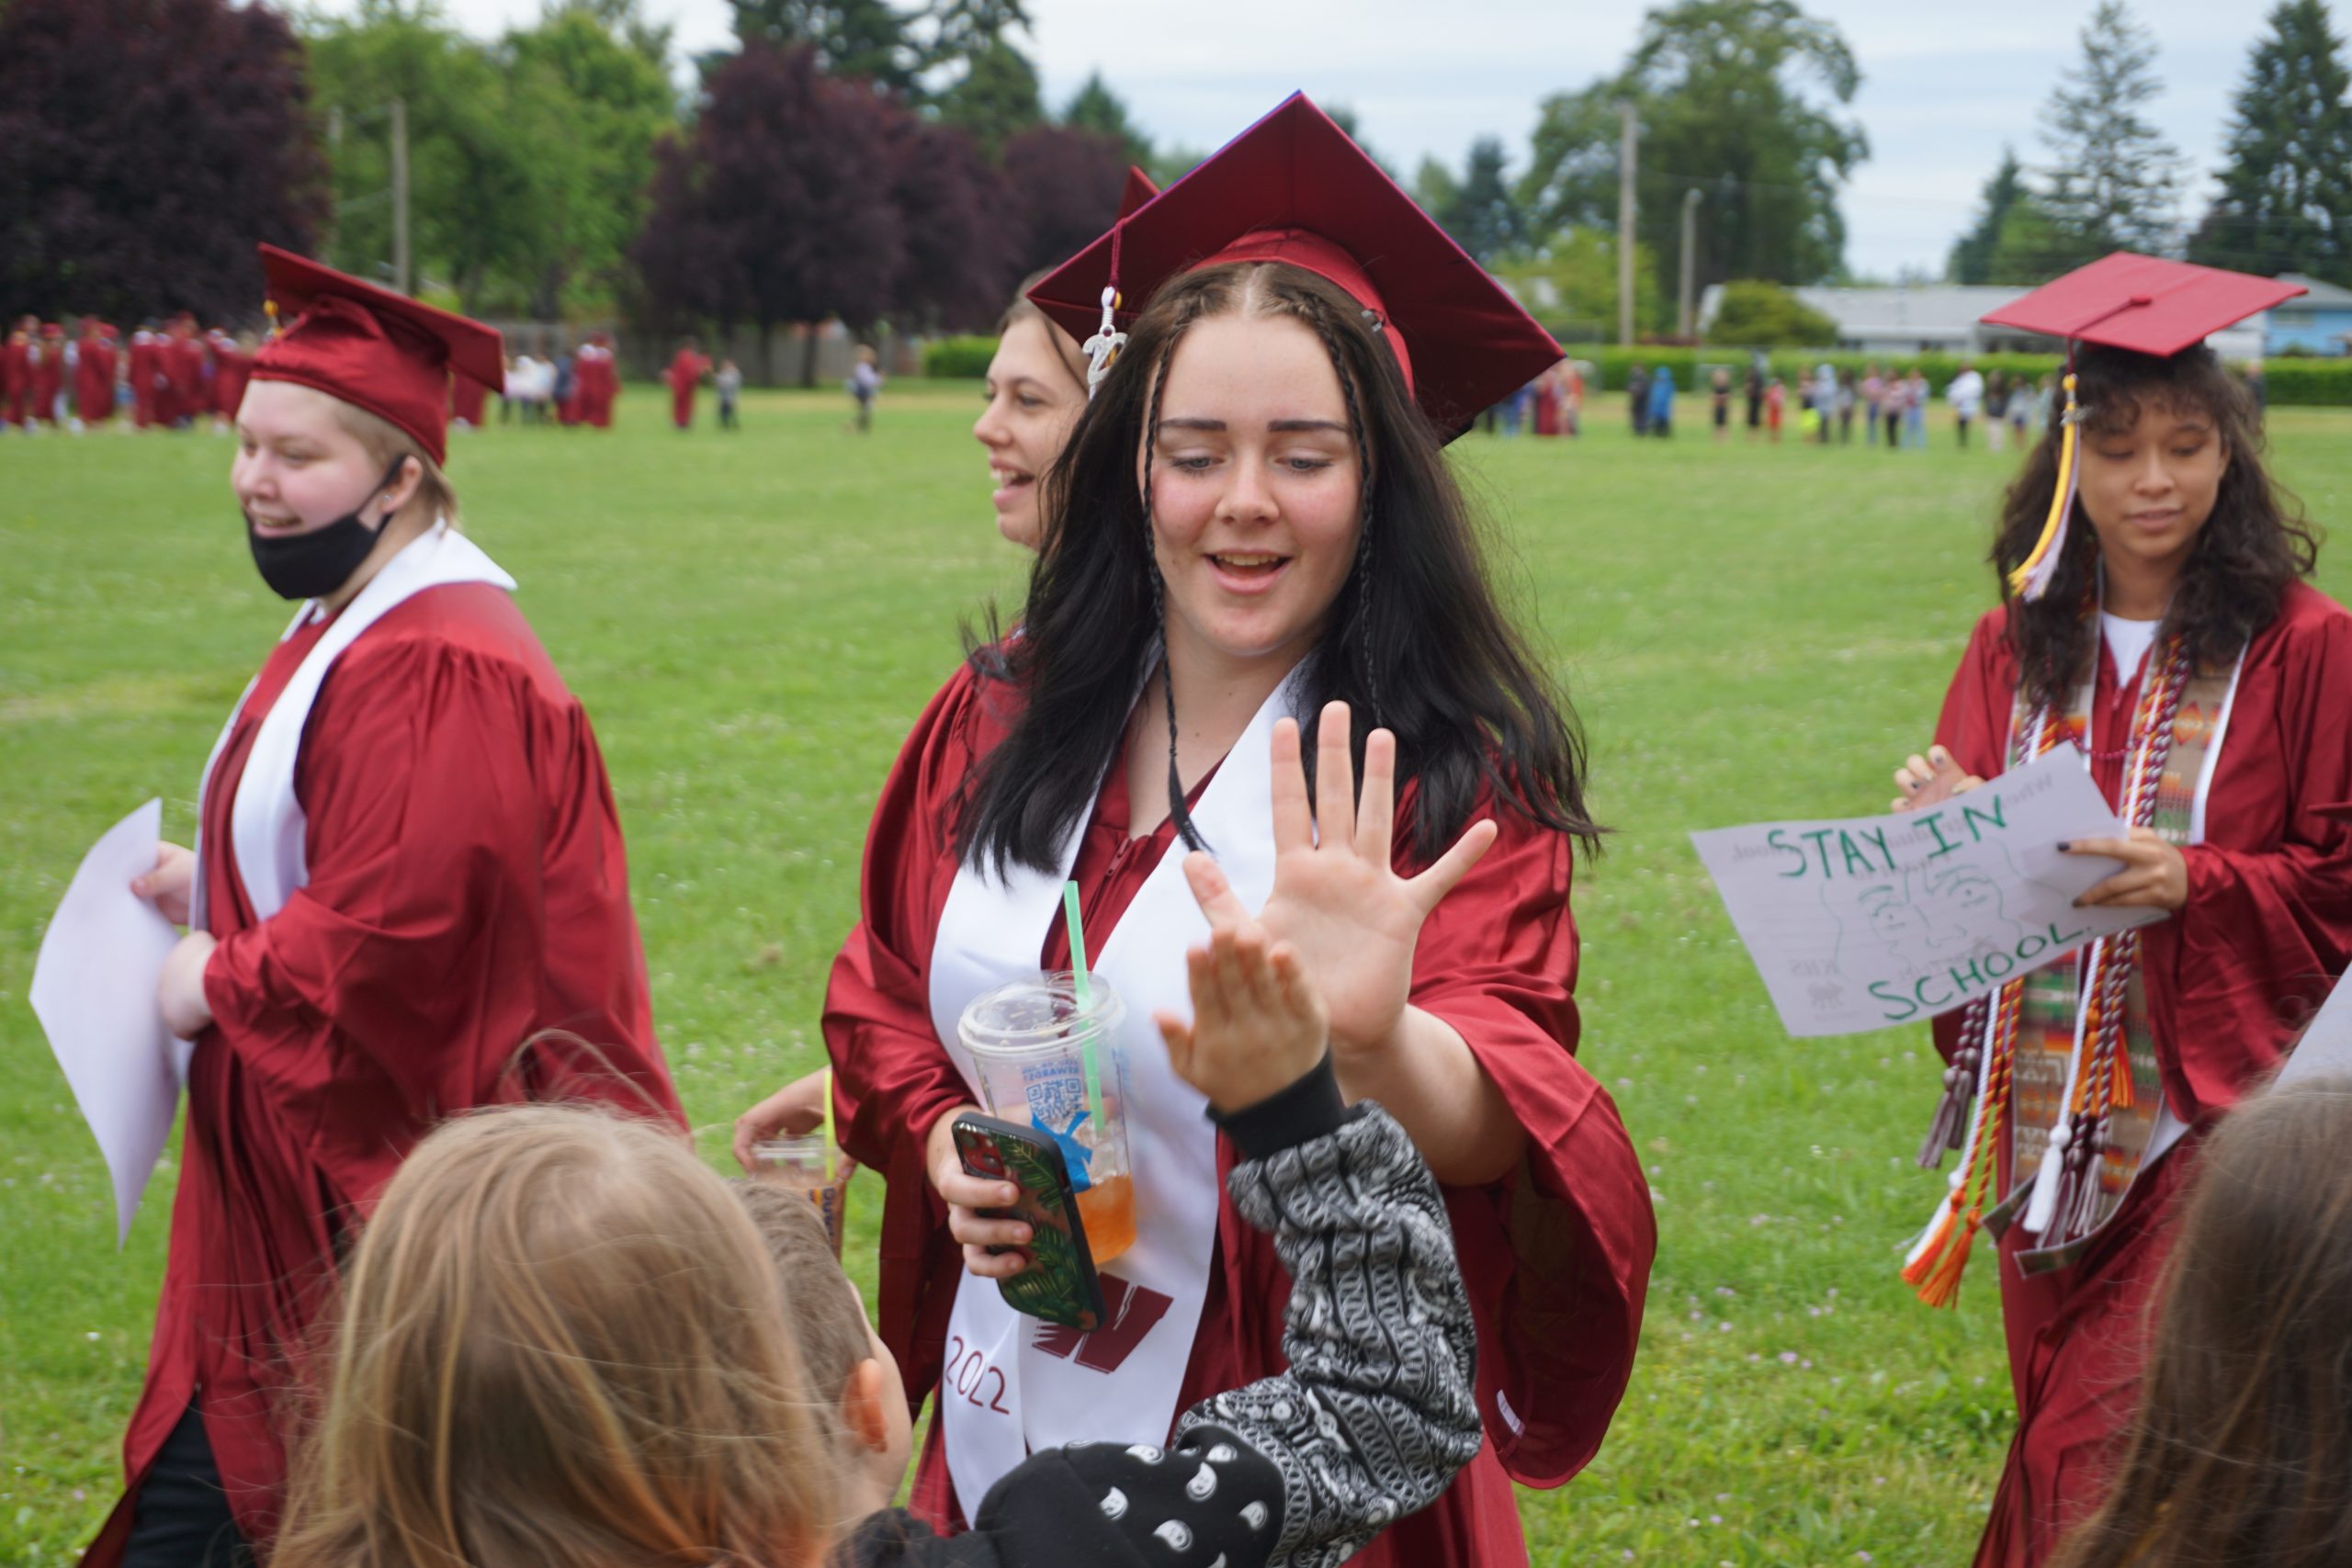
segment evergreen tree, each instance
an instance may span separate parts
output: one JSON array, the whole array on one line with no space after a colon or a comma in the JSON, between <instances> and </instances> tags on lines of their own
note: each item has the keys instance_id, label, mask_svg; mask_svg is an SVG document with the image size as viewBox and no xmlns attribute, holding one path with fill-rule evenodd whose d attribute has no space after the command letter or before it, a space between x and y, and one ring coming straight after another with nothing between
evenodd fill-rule
<instances>
[{"instance_id":1,"label":"evergreen tree","mask_svg":"<svg viewBox=\"0 0 2352 1568\"><path fill-rule=\"evenodd\" d=\"M2044 112L2043 139L2052 156L2044 202L2067 265L2080 265L2119 248L2161 253L2173 247L2176 204L2180 183L2179 155L2140 111L2163 90L2153 71L2156 45L2120 0L2102 0L2079 36L2083 53L2074 71L2059 85Z\"/></svg>"},{"instance_id":2,"label":"evergreen tree","mask_svg":"<svg viewBox=\"0 0 2352 1568\"><path fill-rule=\"evenodd\" d=\"M804 45L813 49L818 68L826 74L864 79L901 93L912 94L924 62L908 26L910 19L884 0L730 0L737 39L745 46L760 43L787 48Z\"/></svg>"},{"instance_id":3,"label":"evergreen tree","mask_svg":"<svg viewBox=\"0 0 2352 1568\"><path fill-rule=\"evenodd\" d=\"M1027 58L1011 43L998 38L970 56L963 75L935 96L939 120L967 131L989 158L997 159L1008 138L1046 119L1036 71Z\"/></svg>"},{"instance_id":4,"label":"evergreen tree","mask_svg":"<svg viewBox=\"0 0 2352 1568\"><path fill-rule=\"evenodd\" d=\"M2013 150L2005 146L2002 162L1984 187L1980 213L1972 227L1952 247L1947 269L1951 281L1965 285L1992 283L1991 264L2007 216L2021 199L2030 199L2021 165Z\"/></svg>"},{"instance_id":5,"label":"evergreen tree","mask_svg":"<svg viewBox=\"0 0 2352 1568\"><path fill-rule=\"evenodd\" d=\"M2256 43L2233 106L2220 195L2190 242L2189 257L2208 265L2268 274L2292 270L2339 284L2352 283L2352 108L2346 101L2352 81L2324 0L2282 0L2267 17L2269 33Z\"/></svg>"},{"instance_id":6,"label":"evergreen tree","mask_svg":"<svg viewBox=\"0 0 2352 1568\"><path fill-rule=\"evenodd\" d=\"M1132 123L1126 105L1107 86L1098 71L1091 74L1068 105L1061 118L1063 124L1074 130L1088 131L1118 142L1125 150L1131 164L1141 165L1149 164L1153 153L1150 141Z\"/></svg>"},{"instance_id":7,"label":"evergreen tree","mask_svg":"<svg viewBox=\"0 0 2352 1568\"><path fill-rule=\"evenodd\" d=\"M1483 265L1524 238L1524 220L1504 172L1507 155L1499 138L1485 137L1473 143L1463 177L1456 189L1441 197L1441 205L1430 213L1467 254Z\"/></svg>"}]
</instances>

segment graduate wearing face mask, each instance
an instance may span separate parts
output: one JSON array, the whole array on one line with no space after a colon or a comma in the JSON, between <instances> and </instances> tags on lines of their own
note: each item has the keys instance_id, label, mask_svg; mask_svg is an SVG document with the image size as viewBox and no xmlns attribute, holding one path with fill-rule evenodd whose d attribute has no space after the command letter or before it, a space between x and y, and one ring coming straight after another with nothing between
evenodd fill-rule
<instances>
[{"instance_id":1,"label":"graduate wearing face mask","mask_svg":"<svg viewBox=\"0 0 2352 1568\"><path fill-rule=\"evenodd\" d=\"M500 1100L592 1097L683 1121L654 1034L614 798L590 724L513 602L514 581L456 527L457 498L442 471L451 374L494 385L503 373L494 331L263 245L271 307L285 326L259 354L240 407L232 484L254 566L272 591L302 605L228 720L202 777L197 850L166 844L134 890L190 928L163 971L158 1005L175 1034L193 1042L182 1168L147 1380L126 1438L127 1492L85 1562L98 1565L226 1562L223 1542L264 1543L275 1526L285 1466L278 1404L345 1235L418 1138L447 1114ZM547 1030L594 1043L593 1053L534 1039Z\"/></svg>"}]
</instances>

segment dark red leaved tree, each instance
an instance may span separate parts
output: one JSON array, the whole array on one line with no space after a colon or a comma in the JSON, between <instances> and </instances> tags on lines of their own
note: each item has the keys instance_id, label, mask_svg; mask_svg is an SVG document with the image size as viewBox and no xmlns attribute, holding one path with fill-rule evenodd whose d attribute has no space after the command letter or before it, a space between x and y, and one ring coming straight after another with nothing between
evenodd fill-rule
<instances>
[{"instance_id":1,"label":"dark red leaved tree","mask_svg":"<svg viewBox=\"0 0 2352 1568\"><path fill-rule=\"evenodd\" d=\"M894 310L910 328L985 331L1000 317L1022 272L1018 263L1023 242L1023 223L1004 176L985 160L970 134L960 128L927 123L901 110L894 139L898 173L892 193L900 209L905 243L904 264L894 292Z\"/></svg>"},{"instance_id":2,"label":"dark red leaved tree","mask_svg":"<svg viewBox=\"0 0 2352 1568\"><path fill-rule=\"evenodd\" d=\"M0 315L96 312L123 320L187 308L211 321L254 317L261 299L256 240L308 250L325 214L325 166L309 115L309 93L300 47L283 16L263 5L234 6L222 0L10 0L0 7Z\"/></svg>"},{"instance_id":3,"label":"dark red leaved tree","mask_svg":"<svg viewBox=\"0 0 2352 1568\"><path fill-rule=\"evenodd\" d=\"M752 43L711 73L701 115L684 144L665 149L657 164L647 221L631 251L642 288L653 307L673 318L714 317L723 328L748 321L766 333L779 323L819 321L834 315L860 328L889 312L905 253L904 225L894 196L894 103L859 84L825 77L817 70L813 50ZM813 337L800 370L803 384L813 382Z\"/></svg>"},{"instance_id":4,"label":"dark red leaved tree","mask_svg":"<svg viewBox=\"0 0 2352 1568\"><path fill-rule=\"evenodd\" d=\"M1009 138L1002 152L1003 172L1024 221L1018 269L1022 274L1065 261L1103 233L1116 217L1129 161L1119 142L1095 132L1056 126L1038 126Z\"/></svg>"}]
</instances>

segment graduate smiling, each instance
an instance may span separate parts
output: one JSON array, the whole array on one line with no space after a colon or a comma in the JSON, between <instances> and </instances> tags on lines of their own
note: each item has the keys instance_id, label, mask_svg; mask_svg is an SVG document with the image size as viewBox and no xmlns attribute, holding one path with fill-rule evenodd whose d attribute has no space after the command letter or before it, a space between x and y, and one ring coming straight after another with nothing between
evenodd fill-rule
<instances>
[{"instance_id":1,"label":"graduate smiling","mask_svg":"<svg viewBox=\"0 0 2352 1568\"><path fill-rule=\"evenodd\" d=\"M1116 357L1043 489L1044 542L1017 635L977 650L924 712L883 790L864 862L863 917L828 990L825 1022L851 1153L888 1174L878 1315L914 1398L940 1397L912 1497L919 1513L951 1527L1025 1450L1080 1438L1159 1445L1183 1404L1279 1369L1284 1283L1275 1258L1219 1198L1233 1155L1182 1084L1151 1077L1152 1014L1183 1015L1182 955L1216 912L1247 910L1295 950L1327 999L1340 1089L1387 1107L1439 1176L1478 1319L1478 1401L1487 1446L1443 1497L1375 1538L1360 1561L1383 1566L1524 1562L1511 1482L1556 1486L1593 1455L1628 1379L1655 1237L1645 1180L1611 1100L1574 1059L1576 937L1567 895L1577 844L1596 831L1583 810L1584 762L1567 707L1497 604L1441 442L1557 358L1557 347L1309 102L1296 96L1032 290L1049 317ZM961 1172L946 1129L977 1092L955 1028L965 1003L994 985L1069 963L1058 916L1064 878L1076 881L1099 972L1125 1001L1137 1240L1104 1269L1115 1322L1074 1348L1002 1306L995 1281L1023 1266L1022 1227L980 1213L1008 1195Z\"/></svg>"},{"instance_id":2,"label":"graduate smiling","mask_svg":"<svg viewBox=\"0 0 2352 1568\"><path fill-rule=\"evenodd\" d=\"M1905 1271L1928 1301L1949 1301L1980 1226L1993 1230L2019 1423L1976 1560L1984 1568L2039 1563L2096 1501L2109 1443L2130 1415L2139 1374L2142 1322L2185 1175L2214 1119L2277 1066L2352 954L2352 833L2337 819L2352 791L2352 615L2308 584L2316 540L2266 473L2254 409L2202 338L2301 289L2291 284L2120 254L2058 279L1987 319L2078 343L2052 424L2008 495L1993 551L2006 601L1980 620L1947 695L1931 750L1897 770L1898 809L1926 808L2056 748L2077 754L2128 831L2064 847L2120 864L2078 903L2162 909L2168 919L2108 938L1938 1023L1937 1042L1953 1066L1922 1163L1965 1147L1964 1165Z\"/></svg>"},{"instance_id":3,"label":"graduate smiling","mask_svg":"<svg viewBox=\"0 0 2352 1568\"><path fill-rule=\"evenodd\" d=\"M260 247L273 309L287 325L257 355L241 408L232 483L253 561L274 592L304 604L225 724L199 786L198 851L165 844L133 890L191 928L165 963L157 1000L166 1024L194 1044L167 1266L144 1382L125 1441L128 1489L84 1562L101 1568L224 1562L233 1543L265 1544L277 1524L298 1359L345 1239L413 1145L445 1115L520 1097L590 1097L683 1122L657 1043L612 792L590 723L513 603L514 581L455 526L457 498L443 471L451 372L492 384L503 371L497 333L267 246Z\"/></svg>"}]
</instances>

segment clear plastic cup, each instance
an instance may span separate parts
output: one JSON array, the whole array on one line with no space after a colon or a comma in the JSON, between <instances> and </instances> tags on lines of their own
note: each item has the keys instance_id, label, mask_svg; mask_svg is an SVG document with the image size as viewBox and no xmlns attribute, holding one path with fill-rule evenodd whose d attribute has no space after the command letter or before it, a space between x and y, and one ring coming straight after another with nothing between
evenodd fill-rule
<instances>
[{"instance_id":1,"label":"clear plastic cup","mask_svg":"<svg viewBox=\"0 0 2352 1568\"><path fill-rule=\"evenodd\" d=\"M800 1134L782 1134L752 1144L752 1150L760 1178L803 1191L820 1213L837 1259L842 1254L848 1181L857 1167L836 1149L829 1152L823 1134L815 1132Z\"/></svg>"},{"instance_id":2,"label":"clear plastic cup","mask_svg":"<svg viewBox=\"0 0 2352 1568\"><path fill-rule=\"evenodd\" d=\"M1032 1127L1058 1145L1067 1164L1093 1260L1100 1265L1132 1247L1136 1235L1135 1201L1125 1115L1126 1074L1116 1035L1124 1003L1099 974L1089 973L1089 1005L1080 1007L1072 974L1058 971L1001 986L973 999L958 1020L958 1037L976 1061L984 1103L991 1115ZM1083 1055L1090 1041L1096 1054L1102 1109L1099 1125L1089 1106Z\"/></svg>"}]
</instances>

